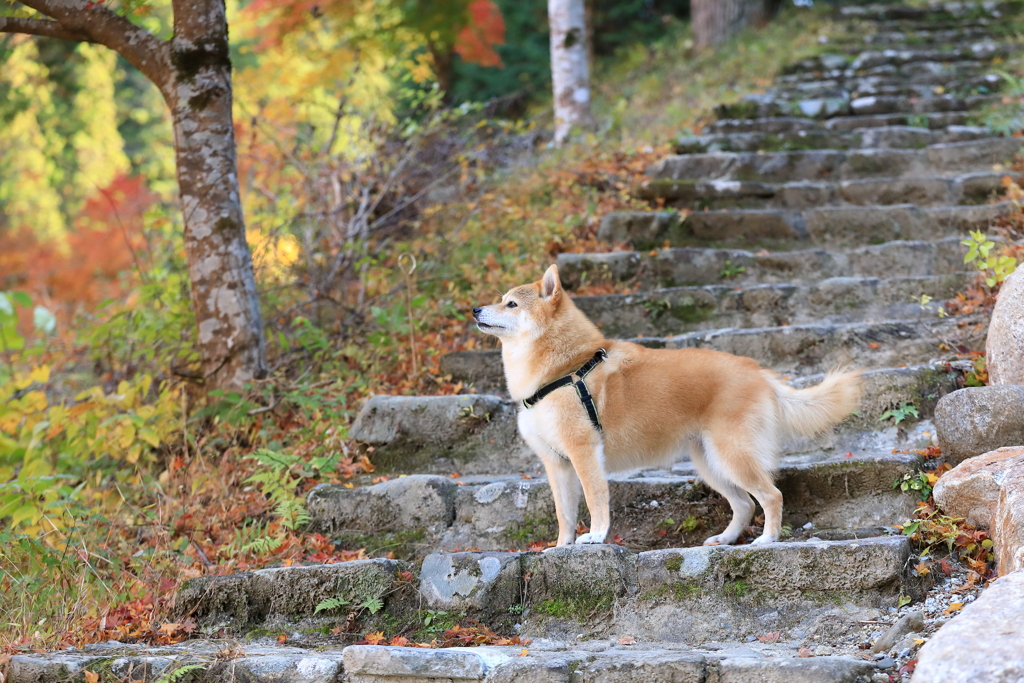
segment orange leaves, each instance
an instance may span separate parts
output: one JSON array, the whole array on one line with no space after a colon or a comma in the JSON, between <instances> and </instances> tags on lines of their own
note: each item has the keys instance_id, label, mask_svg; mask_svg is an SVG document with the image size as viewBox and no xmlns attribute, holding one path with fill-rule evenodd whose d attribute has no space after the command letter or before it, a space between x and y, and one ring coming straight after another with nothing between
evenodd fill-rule
<instances>
[{"instance_id":1,"label":"orange leaves","mask_svg":"<svg viewBox=\"0 0 1024 683\"><path fill-rule=\"evenodd\" d=\"M468 4L469 23L459 32L455 42L454 49L464 61L486 67L504 67L501 58L494 50L493 46L505 44L505 24L500 9L492 0L473 0Z\"/></svg>"}]
</instances>

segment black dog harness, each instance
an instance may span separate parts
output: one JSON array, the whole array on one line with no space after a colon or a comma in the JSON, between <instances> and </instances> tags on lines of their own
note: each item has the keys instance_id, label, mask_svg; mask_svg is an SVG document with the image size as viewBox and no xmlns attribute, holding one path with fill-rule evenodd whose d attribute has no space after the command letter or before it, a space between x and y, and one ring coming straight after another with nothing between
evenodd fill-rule
<instances>
[{"instance_id":1,"label":"black dog harness","mask_svg":"<svg viewBox=\"0 0 1024 683\"><path fill-rule=\"evenodd\" d=\"M573 385L586 411L591 422L599 433L603 431L593 397L584 381L585 377L601 362L607 359L607 352L603 348L598 350L590 360L576 371L543 386L533 395L523 400L524 407L528 409L533 407L549 394L563 386ZM574 376L579 377L578 381L574 380Z\"/></svg>"}]
</instances>

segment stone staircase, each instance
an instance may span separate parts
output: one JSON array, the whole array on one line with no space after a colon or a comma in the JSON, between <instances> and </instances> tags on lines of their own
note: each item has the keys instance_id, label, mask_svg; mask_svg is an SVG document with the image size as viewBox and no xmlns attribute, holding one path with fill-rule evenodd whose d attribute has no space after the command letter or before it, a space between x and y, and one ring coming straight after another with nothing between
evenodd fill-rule
<instances>
[{"instance_id":1,"label":"stone staircase","mask_svg":"<svg viewBox=\"0 0 1024 683\"><path fill-rule=\"evenodd\" d=\"M1008 54L1006 15L1017 3L983 3L842 5L835 11L848 30L818 56L789 67L768 92L717 108L718 120L700 136L678 139L676 153L654 165L637 194L664 209L604 215L598 237L616 251L558 256L565 286L627 284L635 293L576 297L575 301L609 336L663 348L713 348L755 358L798 386L813 384L830 368L847 364L866 370L863 407L830 435L787 444L777 482L784 496L787 539L764 546L700 547L729 520L728 505L697 478L689 463L617 478L611 483L612 544L529 551L557 536L553 501L538 460L519 438L497 351L457 352L444 357L441 369L481 393L456 396L374 397L364 406L350 434L370 446L381 484L321 485L308 496L312 527L347 547L396 557L193 579L178 594L175 608L211 638L162 648L102 644L79 651L13 657L7 683L66 681L87 669L130 680L346 681L356 683L439 681L781 683L896 681L896 660L861 649L930 589L913 573L914 551L893 526L910 515L916 502L892 484L926 464L913 450L932 443L931 415L938 398L959 386L957 351L983 348L985 317L942 318L913 300L925 294L940 302L969 285L958 240L969 230L986 230L1011 204L995 201L1003 173L1022 144L971 124L974 112L992 101L1002 82L990 63ZM344 643L373 630L425 641L468 616L504 635L531 637L530 645L433 650ZM879 418L906 403L919 414L897 425Z\"/></svg>"}]
</instances>

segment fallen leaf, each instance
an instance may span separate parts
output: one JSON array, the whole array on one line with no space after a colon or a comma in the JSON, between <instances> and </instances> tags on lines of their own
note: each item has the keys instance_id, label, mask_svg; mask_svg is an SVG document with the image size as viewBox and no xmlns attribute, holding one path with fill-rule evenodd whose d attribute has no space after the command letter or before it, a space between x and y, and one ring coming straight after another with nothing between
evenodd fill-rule
<instances>
[{"instance_id":1,"label":"fallen leaf","mask_svg":"<svg viewBox=\"0 0 1024 683\"><path fill-rule=\"evenodd\" d=\"M635 645L637 641L634 637L630 636L623 636L618 639L618 645Z\"/></svg>"},{"instance_id":2,"label":"fallen leaf","mask_svg":"<svg viewBox=\"0 0 1024 683\"><path fill-rule=\"evenodd\" d=\"M288 638L286 634L281 634L277 636L277 641L280 645L286 642Z\"/></svg>"},{"instance_id":3,"label":"fallen leaf","mask_svg":"<svg viewBox=\"0 0 1024 683\"><path fill-rule=\"evenodd\" d=\"M868 346L872 349L876 349L880 348L880 344L872 342L869 342Z\"/></svg>"},{"instance_id":4,"label":"fallen leaf","mask_svg":"<svg viewBox=\"0 0 1024 683\"><path fill-rule=\"evenodd\" d=\"M529 650L525 648L523 648L518 655L520 657L525 657L529 655Z\"/></svg>"},{"instance_id":5,"label":"fallen leaf","mask_svg":"<svg viewBox=\"0 0 1024 683\"><path fill-rule=\"evenodd\" d=\"M798 657L803 658L808 658L814 656L813 651L808 648L800 648L798 651Z\"/></svg>"},{"instance_id":6,"label":"fallen leaf","mask_svg":"<svg viewBox=\"0 0 1024 683\"><path fill-rule=\"evenodd\" d=\"M944 611L944 615L949 615L962 609L964 603L957 602L949 605Z\"/></svg>"},{"instance_id":7,"label":"fallen leaf","mask_svg":"<svg viewBox=\"0 0 1024 683\"><path fill-rule=\"evenodd\" d=\"M781 630L774 632L769 632L768 634L761 636L757 636L757 640L763 643L774 643L778 641L781 635Z\"/></svg>"},{"instance_id":8,"label":"fallen leaf","mask_svg":"<svg viewBox=\"0 0 1024 683\"><path fill-rule=\"evenodd\" d=\"M85 670L83 673L86 683L98 683L99 679L99 674L91 671Z\"/></svg>"},{"instance_id":9,"label":"fallen leaf","mask_svg":"<svg viewBox=\"0 0 1024 683\"><path fill-rule=\"evenodd\" d=\"M916 668L917 658L909 661L898 670L900 674L912 674Z\"/></svg>"}]
</instances>

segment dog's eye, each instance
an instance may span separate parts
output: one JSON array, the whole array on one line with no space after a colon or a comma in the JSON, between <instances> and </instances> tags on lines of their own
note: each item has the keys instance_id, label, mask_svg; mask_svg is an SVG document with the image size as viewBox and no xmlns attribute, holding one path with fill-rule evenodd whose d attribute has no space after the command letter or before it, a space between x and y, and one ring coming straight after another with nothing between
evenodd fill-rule
<instances>
[{"instance_id":1,"label":"dog's eye","mask_svg":"<svg viewBox=\"0 0 1024 683\"><path fill-rule=\"evenodd\" d=\"M506 308L516 308L518 304L514 301L510 301L506 304Z\"/></svg>"}]
</instances>

